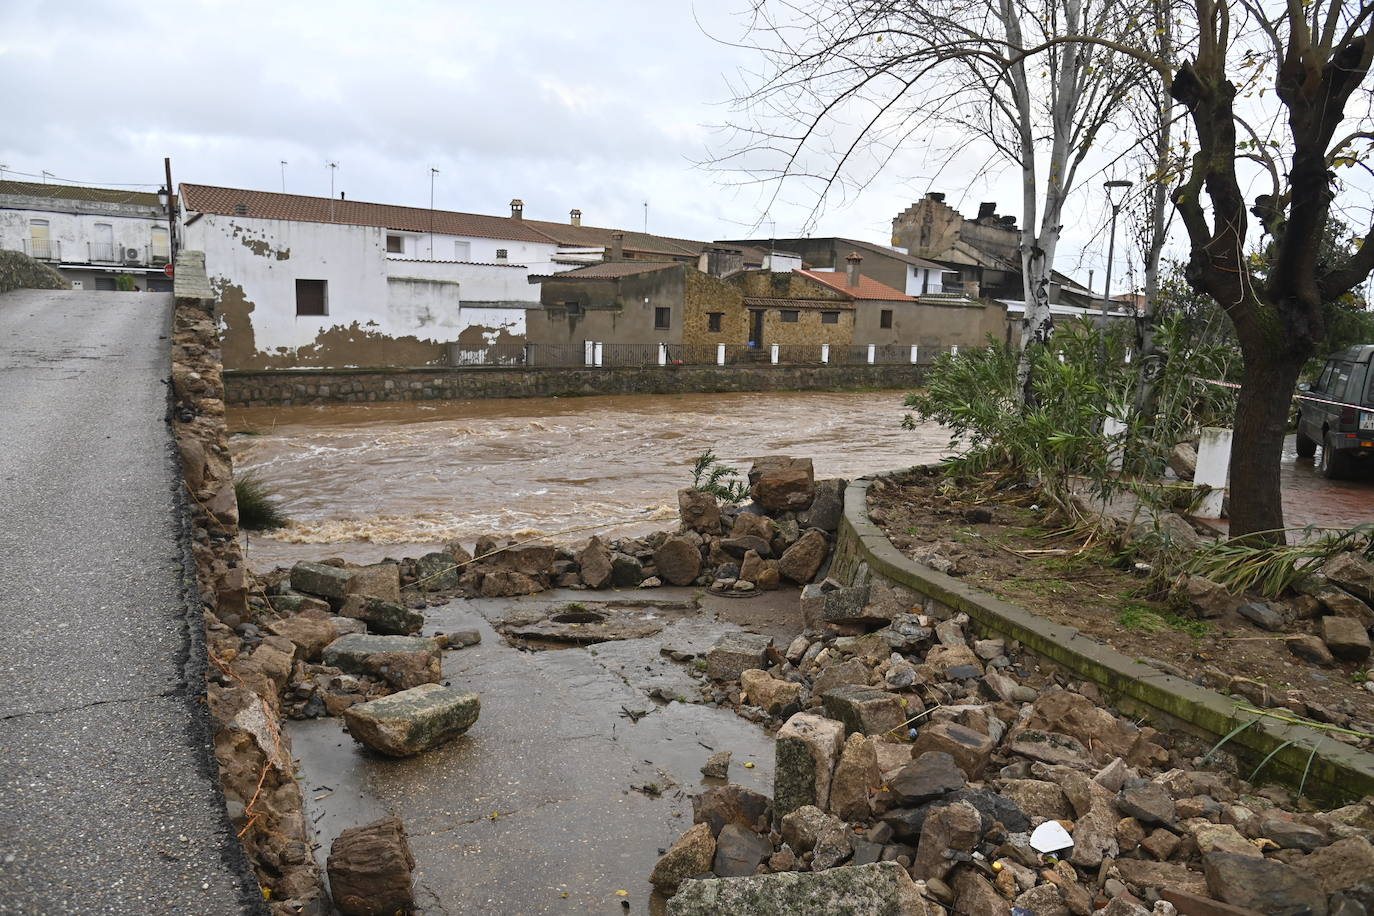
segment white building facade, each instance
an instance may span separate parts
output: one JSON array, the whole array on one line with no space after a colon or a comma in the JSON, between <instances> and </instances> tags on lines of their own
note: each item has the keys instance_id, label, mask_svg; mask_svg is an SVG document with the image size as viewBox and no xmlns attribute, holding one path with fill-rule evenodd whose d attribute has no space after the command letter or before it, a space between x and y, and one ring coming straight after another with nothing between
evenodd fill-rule
<instances>
[{"instance_id":1,"label":"white building facade","mask_svg":"<svg viewBox=\"0 0 1374 916\"><path fill-rule=\"evenodd\" d=\"M163 272L171 257L171 239L168 209L156 193L0 180L0 249L20 251L54 268L77 289L97 290L136 289L151 291L171 290L171 281Z\"/></svg>"}]
</instances>

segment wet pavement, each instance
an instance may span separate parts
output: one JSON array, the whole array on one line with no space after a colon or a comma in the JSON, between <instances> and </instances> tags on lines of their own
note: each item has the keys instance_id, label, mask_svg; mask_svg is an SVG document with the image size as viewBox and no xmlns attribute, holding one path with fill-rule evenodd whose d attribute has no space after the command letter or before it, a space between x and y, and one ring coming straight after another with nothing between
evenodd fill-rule
<instances>
[{"instance_id":1,"label":"wet pavement","mask_svg":"<svg viewBox=\"0 0 1374 916\"><path fill-rule=\"evenodd\" d=\"M1324 478L1318 473L1314 458L1300 458L1296 454L1293 436L1285 438L1280 474L1285 523L1290 528L1313 527L1344 530L1358 525L1374 523L1374 473L1368 473L1359 479L1335 481ZM1228 530L1225 520L1207 522L1222 532Z\"/></svg>"},{"instance_id":2,"label":"wet pavement","mask_svg":"<svg viewBox=\"0 0 1374 916\"><path fill-rule=\"evenodd\" d=\"M428 610L425 633L475 627L483 633L480 645L444 654L445 682L481 695L481 718L466 735L436 750L405 760L385 759L360 748L333 718L291 723L290 731L322 864L338 831L392 813L404 819L417 863L415 888L425 915L660 912L647 880L658 855L692 824L690 796L707 783L699 769L713 751L732 750L730 781L771 795L773 764L772 738L728 709L652 699L649 694L699 696L689 664L671 662L659 649L703 652L739 619L783 642L802 629L795 591L782 591L745 599L703 596L701 612L688 616L679 611L657 636L529 653L508 646L490 624L515 609L559 609L590 597L586 591L555 591L525 598L461 600ZM683 602L701 594L692 589L660 589L648 601ZM628 592L626 604L645 598L643 592ZM595 593L598 602L616 593Z\"/></svg>"}]
</instances>

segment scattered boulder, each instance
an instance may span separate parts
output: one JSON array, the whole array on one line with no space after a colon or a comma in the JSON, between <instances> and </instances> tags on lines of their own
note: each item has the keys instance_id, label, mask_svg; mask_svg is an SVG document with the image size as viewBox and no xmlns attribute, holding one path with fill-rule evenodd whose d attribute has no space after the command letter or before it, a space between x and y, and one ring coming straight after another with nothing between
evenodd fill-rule
<instances>
[{"instance_id":1,"label":"scattered boulder","mask_svg":"<svg viewBox=\"0 0 1374 916\"><path fill-rule=\"evenodd\" d=\"M362 620L367 624L370 631L383 635L410 635L416 633L424 626L425 614L394 601L364 594L352 594L344 601L340 612L341 616Z\"/></svg>"},{"instance_id":2,"label":"scattered boulder","mask_svg":"<svg viewBox=\"0 0 1374 916\"><path fill-rule=\"evenodd\" d=\"M388 562L365 566L351 570L348 579L346 589L348 595L365 595L396 603L401 601L400 578L400 566L396 563Z\"/></svg>"},{"instance_id":3,"label":"scattered boulder","mask_svg":"<svg viewBox=\"0 0 1374 916\"><path fill-rule=\"evenodd\" d=\"M803 686L798 683L776 679L763 670L755 669L747 669L740 674L740 681L749 703L763 709L771 715L779 715L787 708L799 702Z\"/></svg>"},{"instance_id":4,"label":"scattered boulder","mask_svg":"<svg viewBox=\"0 0 1374 916\"><path fill-rule=\"evenodd\" d=\"M610 584L613 572L611 551L598 537L593 536L588 543L579 553L577 558L582 580L589 588L598 589L605 588ZM714 497L710 497L712 507L715 505ZM680 491L694 493L697 491Z\"/></svg>"},{"instance_id":5,"label":"scattered boulder","mask_svg":"<svg viewBox=\"0 0 1374 916\"><path fill-rule=\"evenodd\" d=\"M678 491L679 515L685 528L705 534L718 534L722 531L719 507L716 497L692 488L685 488Z\"/></svg>"},{"instance_id":6,"label":"scattered boulder","mask_svg":"<svg viewBox=\"0 0 1374 916\"><path fill-rule=\"evenodd\" d=\"M1365 601L1374 601L1374 563L1358 552L1344 552L1333 557L1323 566L1322 573L1326 578Z\"/></svg>"},{"instance_id":7,"label":"scattered boulder","mask_svg":"<svg viewBox=\"0 0 1374 916\"><path fill-rule=\"evenodd\" d=\"M483 597L510 597L538 593L544 586L538 579L512 569L500 568L491 568L486 571L481 580L480 593Z\"/></svg>"},{"instance_id":8,"label":"scattered boulder","mask_svg":"<svg viewBox=\"0 0 1374 916\"><path fill-rule=\"evenodd\" d=\"M1294 863L1309 883L1315 882L1323 894L1331 894L1363 884L1374 886L1374 846L1364 837L1353 836L1338 840L1330 845L1312 852Z\"/></svg>"},{"instance_id":9,"label":"scattered boulder","mask_svg":"<svg viewBox=\"0 0 1374 916\"><path fill-rule=\"evenodd\" d=\"M871 815L870 794L882 784L876 750L873 743L860 734L850 734L845 743L831 782L829 809L833 814L847 821L865 820Z\"/></svg>"},{"instance_id":10,"label":"scattered boulder","mask_svg":"<svg viewBox=\"0 0 1374 916\"><path fill-rule=\"evenodd\" d=\"M756 459L748 475L752 495L755 502L769 511L779 512L803 510L811 505L815 492L815 483L812 459L780 456L764 456Z\"/></svg>"},{"instance_id":11,"label":"scattered boulder","mask_svg":"<svg viewBox=\"0 0 1374 916\"><path fill-rule=\"evenodd\" d=\"M739 825L732 823L725 826L716 839L716 848L711 870L716 875L723 878L753 875L759 864L774 853L772 844L766 837Z\"/></svg>"},{"instance_id":12,"label":"scattered boulder","mask_svg":"<svg viewBox=\"0 0 1374 916\"><path fill-rule=\"evenodd\" d=\"M646 578L642 562L637 557L618 552L612 554L612 565L611 586L618 588L635 588L640 586Z\"/></svg>"},{"instance_id":13,"label":"scattered boulder","mask_svg":"<svg viewBox=\"0 0 1374 916\"><path fill-rule=\"evenodd\" d=\"M1168 826L1174 822L1176 815L1175 803L1165 788L1157 783L1150 783L1143 786L1123 789L1116 797L1116 806L1123 815L1134 818L1144 825L1153 826Z\"/></svg>"},{"instance_id":14,"label":"scattered boulder","mask_svg":"<svg viewBox=\"0 0 1374 916\"><path fill-rule=\"evenodd\" d=\"M749 913L758 916L833 916L840 913L869 914L876 916L928 916L929 911L916 886L905 870L894 862L881 862L866 865L832 868L818 872L782 872L773 874L685 882L667 905L667 916L714 916Z\"/></svg>"},{"instance_id":15,"label":"scattered boulder","mask_svg":"<svg viewBox=\"0 0 1374 916\"><path fill-rule=\"evenodd\" d=\"M407 757L429 750L466 732L477 720L480 713L480 701L477 694L431 684L424 684L395 694L348 708L344 713L345 728L354 739L374 750L391 757Z\"/></svg>"},{"instance_id":16,"label":"scattered boulder","mask_svg":"<svg viewBox=\"0 0 1374 916\"><path fill-rule=\"evenodd\" d=\"M672 894L685 879L710 872L716 849L716 841L707 825L699 822L684 833L658 861L650 876L650 881L658 890Z\"/></svg>"},{"instance_id":17,"label":"scattered boulder","mask_svg":"<svg viewBox=\"0 0 1374 916\"><path fill-rule=\"evenodd\" d=\"M736 517L731 529L731 539L739 539L747 537L752 537L762 541L765 545L769 545L778 532L777 524L768 516L752 513L742 513Z\"/></svg>"},{"instance_id":18,"label":"scattered boulder","mask_svg":"<svg viewBox=\"0 0 1374 916\"><path fill-rule=\"evenodd\" d=\"M718 835L727 824L736 824L752 830L767 829L772 820L773 804L767 796L738 785L728 785L710 788L692 799L694 823L706 824L714 835Z\"/></svg>"},{"instance_id":19,"label":"scattered boulder","mask_svg":"<svg viewBox=\"0 0 1374 916\"><path fill-rule=\"evenodd\" d=\"M336 639L335 629L327 620L296 616L268 622L264 627L270 633L290 640L298 649L297 656L304 661L318 661L324 648Z\"/></svg>"},{"instance_id":20,"label":"scattered boulder","mask_svg":"<svg viewBox=\"0 0 1374 916\"><path fill-rule=\"evenodd\" d=\"M982 818L977 810L966 802L958 802L937 809L924 819L915 859L912 865L913 873L925 877L944 878L957 862L952 859L951 853L967 853L977 844L982 835Z\"/></svg>"},{"instance_id":21,"label":"scattered boulder","mask_svg":"<svg viewBox=\"0 0 1374 916\"><path fill-rule=\"evenodd\" d=\"M911 749L913 759L928 751L937 751L945 753L952 757L969 779L979 779L985 770L996 744L990 736L956 723L946 721L932 724L921 729Z\"/></svg>"},{"instance_id":22,"label":"scattered boulder","mask_svg":"<svg viewBox=\"0 0 1374 916\"><path fill-rule=\"evenodd\" d=\"M904 805L917 805L940 798L965 786L968 778L950 754L940 751L928 751L920 754L887 781L887 788L897 802Z\"/></svg>"},{"instance_id":23,"label":"scattered boulder","mask_svg":"<svg viewBox=\"0 0 1374 916\"><path fill-rule=\"evenodd\" d=\"M1202 862L1208 889L1213 896L1227 903L1251 908L1272 916L1319 916L1326 913L1326 896L1304 871L1275 860L1236 854L1217 852L1205 855Z\"/></svg>"},{"instance_id":24,"label":"scattered boulder","mask_svg":"<svg viewBox=\"0 0 1374 916\"><path fill-rule=\"evenodd\" d=\"M813 851L828 835L838 831L842 832L846 829L844 823L840 818L826 813L815 805L804 805L782 817L779 828L782 841L798 854L802 854Z\"/></svg>"},{"instance_id":25,"label":"scattered boulder","mask_svg":"<svg viewBox=\"0 0 1374 916\"><path fill-rule=\"evenodd\" d=\"M823 696L831 690L844 685L852 685L867 686L870 676L870 669L859 658L852 658L844 662L829 665L817 676L812 685L812 693L816 696Z\"/></svg>"},{"instance_id":26,"label":"scattered boulder","mask_svg":"<svg viewBox=\"0 0 1374 916\"><path fill-rule=\"evenodd\" d=\"M433 551L418 558L415 562L416 585L423 591L452 591L459 588L464 570L457 565L451 553L447 551Z\"/></svg>"},{"instance_id":27,"label":"scattered boulder","mask_svg":"<svg viewBox=\"0 0 1374 916\"><path fill-rule=\"evenodd\" d=\"M1354 618L1366 627L1374 627L1374 611L1369 604L1340 588L1328 588L1320 591L1315 596L1321 607L1333 616Z\"/></svg>"},{"instance_id":28,"label":"scattered boulder","mask_svg":"<svg viewBox=\"0 0 1374 916\"><path fill-rule=\"evenodd\" d=\"M805 584L811 582L824 561L828 551L828 545L824 533L815 529L810 529L785 551L779 561L778 571L780 575L797 584Z\"/></svg>"},{"instance_id":29,"label":"scattered boulder","mask_svg":"<svg viewBox=\"0 0 1374 916\"><path fill-rule=\"evenodd\" d=\"M1193 480L1196 471L1197 459L1197 452L1190 443L1179 443L1172 448L1167 459L1167 464L1180 480L1189 481Z\"/></svg>"},{"instance_id":30,"label":"scattered boulder","mask_svg":"<svg viewBox=\"0 0 1374 916\"><path fill-rule=\"evenodd\" d=\"M1267 602L1246 602L1237 607L1238 614L1261 629L1272 632L1282 631L1287 627L1282 614Z\"/></svg>"},{"instance_id":31,"label":"scattered boulder","mask_svg":"<svg viewBox=\"0 0 1374 916\"><path fill-rule=\"evenodd\" d=\"M1370 656L1371 648L1370 638L1367 629L1355 618L1329 616L1321 619L1321 637L1327 648L1335 658L1347 661L1362 662Z\"/></svg>"},{"instance_id":32,"label":"scattered boulder","mask_svg":"<svg viewBox=\"0 0 1374 916\"><path fill-rule=\"evenodd\" d=\"M290 571L291 588L297 591L326 598L341 600L348 594L348 586L351 574L349 570L335 566L302 561L295 564Z\"/></svg>"},{"instance_id":33,"label":"scattered boulder","mask_svg":"<svg viewBox=\"0 0 1374 916\"><path fill-rule=\"evenodd\" d=\"M684 586L692 584L701 573L702 558L698 548L688 539L681 537L670 537L654 552L654 565L660 578L675 586Z\"/></svg>"},{"instance_id":34,"label":"scattered boulder","mask_svg":"<svg viewBox=\"0 0 1374 916\"><path fill-rule=\"evenodd\" d=\"M708 778L724 779L728 777L728 771L733 751L725 750L711 754L707 761L701 768L702 775Z\"/></svg>"},{"instance_id":35,"label":"scattered boulder","mask_svg":"<svg viewBox=\"0 0 1374 916\"><path fill-rule=\"evenodd\" d=\"M1288 637L1285 641L1287 647L1292 654L1305 661L1322 666L1330 666L1335 664L1335 660L1331 652L1319 637L1305 634L1296 634Z\"/></svg>"},{"instance_id":36,"label":"scattered boulder","mask_svg":"<svg viewBox=\"0 0 1374 916\"><path fill-rule=\"evenodd\" d=\"M337 908L347 916L391 916L399 912L409 912L415 905L412 886L412 873L415 863L409 847L403 823L397 817L387 817L363 826L343 830L331 845L327 865L331 895Z\"/></svg>"},{"instance_id":37,"label":"scattered boulder","mask_svg":"<svg viewBox=\"0 0 1374 916\"><path fill-rule=\"evenodd\" d=\"M709 678L719 681L739 680L745 670L759 668L763 665L766 651L774 642L771 637L745 632L731 632L722 635L706 656L706 673Z\"/></svg>"},{"instance_id":38,"label":"scattered boulder","mask_svg":"<svg viewBox=\"0 0 1374 916\"><path fill-rule=\"evenodd\" d=\"M797 514L797 521L802 528L815 528L831 534L837 531L843 512L843 495L848 482L843 478L831 478L815 482L814 495L809 507Z\"/></svg>"},{"instance_id":39,"label":"scattered boulder","mask_svg":"<svg viewBox=\"0 0 1374 916\"><path fill-rule=\"evenodd\" d=\"M844 740L844 726L839 722L808 713L796 713L778 731L775 743L774 805L777 815L783 816L805 805L813 805L823 810L828 807L831 780Z\"/></svg>"},{"instance_id":40,"label":"scattered boulder","mask_svg":"<svg viewBox=\"0 0 1374 916\"><path fill-rule=\"evenodd\" d=\"M323 650L322 659L325 664L349 673L377 677L400 691L430 683L437 683L441 678L440 646L435 640L415 637L350 634L336 640Z\"/></svg>"},{"instance_id":41,"label":"scattered boulder","mask_svg":"<svg viewBox=\"0 0 1374 916\"><path fill-rule=\"evenodd\" d=\"M880 735L898 728L909 718L906 705L898 695L855 684L848 684L827 689L822 695L822 700L827 716L843 723L847 734Z\"/></svg>"},{"instance_id":42,"label":"scattered boulder","mask_svg":"<svg viewBox=\"0 0 1374 916\"><path fill-rule=\"evenodd\" d=\"M1242 600L1230 594L1225 587L1200 576L1190 576L1184 587L1186 598L1198 617L1205 618L1214 618L1236 609Z\"/></svg>"}]
</instances>

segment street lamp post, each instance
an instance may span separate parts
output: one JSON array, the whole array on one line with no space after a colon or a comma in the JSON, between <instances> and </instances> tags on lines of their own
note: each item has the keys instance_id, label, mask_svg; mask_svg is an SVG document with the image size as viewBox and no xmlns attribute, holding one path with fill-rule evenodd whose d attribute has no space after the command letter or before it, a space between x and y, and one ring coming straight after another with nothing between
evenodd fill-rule
<instances>
[{"instance_id":1,"label":"street lamp post","mask_svg":"<svg viewBox=\"0 0 1374 916\"><path fill-rule=\"evenodd\" d=\"M1117 218L1125 196L1124 191L1135 184L1129 180L1113 180L1104 182L1104 186L1111 206L1111 222L1108 258L1106 270L1106 281L1102 303L1102 311L1105 315L1109 309L1111 294L1111 286ZM1115 193L1116 189L1122 189L1122 198L1116 198Z\"/></svg>"}]
</instances>

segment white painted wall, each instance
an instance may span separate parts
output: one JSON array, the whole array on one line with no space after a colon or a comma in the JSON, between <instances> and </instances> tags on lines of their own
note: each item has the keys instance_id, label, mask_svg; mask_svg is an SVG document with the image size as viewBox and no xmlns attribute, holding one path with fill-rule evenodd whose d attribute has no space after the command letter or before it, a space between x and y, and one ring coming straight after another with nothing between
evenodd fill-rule
<instances>
[{"instance_id":1,"label":"white painted wall","mask_svg":"<svg viewBox=\"0 0 1374 916\"><path fill-rule=\"evenodd\" d=\"M930 293L943 293L943 271L919 267L915 265L908 265L906 276L906 287L904 291L907 295L914 296Z\"/></svg>"},{"instance_id":2,"label":"white painted wall","mask_svg":"<svg viewBox=\"0 0 1374 916\"><path fill-rule=\"evenodd\" d=\"M559 246L553 243L540 243L449 235L434 233L432 240L430 234L386 229L385 235L399 237L402 249L401 253L387 252L390 259L415 259L445 261L464 261L482 263L502 263L524 265L539 273L550 273L553 257ZM504 258L497 257L500 251L507 253Z\"/></svg>"},{"instance_id":3,"label":"white painted wall","mask_svg":"<svg viewBox=\"0 0 1374 916\"><path fill-rule=\"evenodd\" d=\"M539 286L529 284L530 266L407 260L385 252L387 230L381 228L204 214L184 228L184 248L205 251L207 273L213 283L238 285L254 307L251 317L257 350L294 349L314 343L321 330L355 323L389 337L413 336L442 342L455 341L467 326L502 327L510 334L524 335L524 305L539 302ZM294 282L299 278L327 280L327 316L297 316ZM478 257L504 243L514 251L518 243L470 239ZM527 246L526 253L537 247L548 248L534 253L550 257L556 246ZM456 237L435 237L436 252L442 238L451 246ZM428 253L428 236L424 236L424 253Z\"/></svg>"},{"instance_id":4,"label":"white painted wall","mask_svg":"<svg viewBox=\"0 0 1374 916\"><path fill-rule=\"evenodd\" d=\"M0 209L0 249L29 252L32 220L47 220L52 254L64 262L87 263L98 257L98 263L123 264L127 249L136 249L138 264L147 264L152 251L153 232L155 228L167 229L167 220L121 215L116 211L108 214L71 213L34 209ZM113 242L113 251L99 251L97 245L97 224L108 224ZM107 206L114 210L123 206L83 201L80 206L89 209Z\"/></svg>"}]
</instances>

